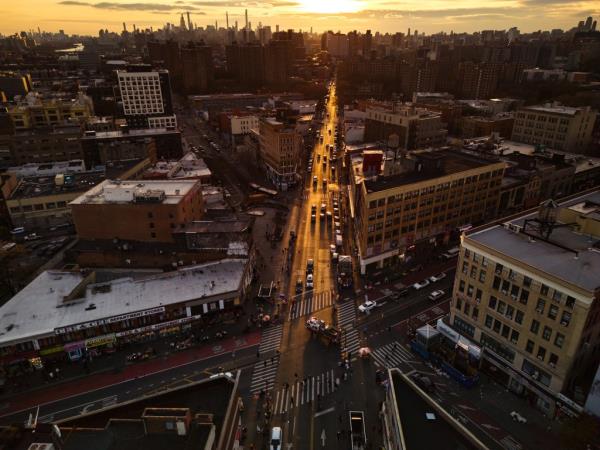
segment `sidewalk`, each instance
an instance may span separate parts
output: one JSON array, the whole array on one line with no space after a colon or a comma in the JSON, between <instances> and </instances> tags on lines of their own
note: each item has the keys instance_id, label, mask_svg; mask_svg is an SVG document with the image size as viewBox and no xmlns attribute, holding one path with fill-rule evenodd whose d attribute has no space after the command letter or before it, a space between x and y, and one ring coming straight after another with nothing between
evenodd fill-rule
<instances>
[{"instance_id":1,"label":"sidewalk","mask_svg":"<svg viewBox=\"0 0 600 450\"><path fill-rule=\"evenodd\" d=\"M97 370L87 373L81 363L73 363L67 375L63 376L63 371L60 372L60 378L51 382L44 382L40 385L24 390L17 394L13 392L3 398L1 414L6 415L14 412L108 386L143 377L189 363L254 346L260 343L261 331L255 331L238 337L234 336L221 341L182 351L170 353L141 362L129 363L124 366L115 366L111 367L106 365L98 366Z\"/></svg>"}]
</instances>

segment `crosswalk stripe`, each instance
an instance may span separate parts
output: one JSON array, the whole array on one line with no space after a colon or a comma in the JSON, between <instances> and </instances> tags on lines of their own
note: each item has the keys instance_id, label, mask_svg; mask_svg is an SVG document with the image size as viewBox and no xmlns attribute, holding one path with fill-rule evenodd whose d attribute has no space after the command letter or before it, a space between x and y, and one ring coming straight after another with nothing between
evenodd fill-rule
<instances>
[{"instance_id":1,"label":"crosswalk stripe","mask_svg":"<svg viewBox=\"0 0 600 450\"><path fill-rule=\"evenodd\" d=\"M373 351L372 355L378 365L385 367L393 367L403 363L407 363L414 362L413 355L401 344L397 342L394 342L381 347Z\"/></svg>"}]
</instances>

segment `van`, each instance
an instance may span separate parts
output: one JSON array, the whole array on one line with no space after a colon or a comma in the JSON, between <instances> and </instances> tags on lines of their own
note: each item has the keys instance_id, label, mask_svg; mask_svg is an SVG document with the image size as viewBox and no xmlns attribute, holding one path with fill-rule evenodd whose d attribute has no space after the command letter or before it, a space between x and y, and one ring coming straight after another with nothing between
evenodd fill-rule
<instances>
[{"instance_id":1,"label":"van","mask_svg":"<svg viewBox=\"0 0 600 450\"><path fill-rule=\"evenodd\" d=\"M458 247L453 247L446 252L441 255L442 259L449 260L455 257L457 257L460 251L460 248Z\"/></svg>"},{"instance_id":2,"label":"van","mask_svg":"<svg viewBox=\"0 0 600 450\"><path fill-rule=\"evenodd\" d=\"M282 431L281 427L273 427L271 433L270 446L270 450L280 450L282 447Z\"/></svg>"}]
</instances>

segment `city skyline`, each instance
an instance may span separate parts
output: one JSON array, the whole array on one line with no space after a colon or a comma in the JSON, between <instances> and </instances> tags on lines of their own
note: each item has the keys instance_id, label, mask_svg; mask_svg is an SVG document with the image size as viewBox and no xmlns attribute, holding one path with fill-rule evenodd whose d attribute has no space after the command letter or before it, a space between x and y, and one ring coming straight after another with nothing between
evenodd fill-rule
<instances>
[{"instance_id":1,"label":"city skyline","mask_svg":"<svg viewBox=\"0 0 600 450\"><path fill-rule=\"evenodd\" d=\"M424 3L411 0L400 4L386 0L367 1L355 0L338 0L331 2L320 2L313 0L263 0L255 2L242 2L222 0L189 1L179 0L171 3L157 0L142 2L117 1L105 2L74 0L64 0L50 3L43 0L26 0L22 2L5 5L2 10L4 27L0 29L1 34L11 34L34 28L52 32L61 29L70 34L95 35L99 29L121 32L123 20L140 28L160 28L167 22L178 24L180 13L190 12L193 22L202 27L218 23L219 27L225 27L225 13L228 12L230 26L237 20L242 28L244 21L244 12L247 7L253 29L260 23L274 27L278 25L284 29L290 28L319 31L343 31L372 29L384 33L405 32L408 27L429 34L440 32L472 32L485 29L507 29L515 26L526 32L558 28L571 29L582 17L600 15L600 8L593 2L559 2L539 0L496 0L488 3L483 7L471 0L452 2L433 1ZM298 23L307 25L299 28Z\"/></svg>"}]
</instances>

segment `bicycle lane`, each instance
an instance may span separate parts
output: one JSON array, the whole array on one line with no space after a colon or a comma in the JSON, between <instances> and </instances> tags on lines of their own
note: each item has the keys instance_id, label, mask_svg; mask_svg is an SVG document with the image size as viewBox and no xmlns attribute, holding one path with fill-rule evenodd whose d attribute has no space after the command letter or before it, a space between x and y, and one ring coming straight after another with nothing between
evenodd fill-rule
<instances>
[{"instance_id":1,"label":"bicycle lane","mask_svg":"<svg viewBox=\"0 0 600 450\"><path fill-rule=\"evenodd\" d=\"M123 370L119 372L112 371L94 374L74 379L61 381L60 383L18 394L4 399L0 417L10 415L20 411L82 394L87 394L93 391L149 376L217 356L260 345L261 333L257 331L246 335L227 339L219 343L192 349L125 366Z\"/></svg>"}]
</instances>

